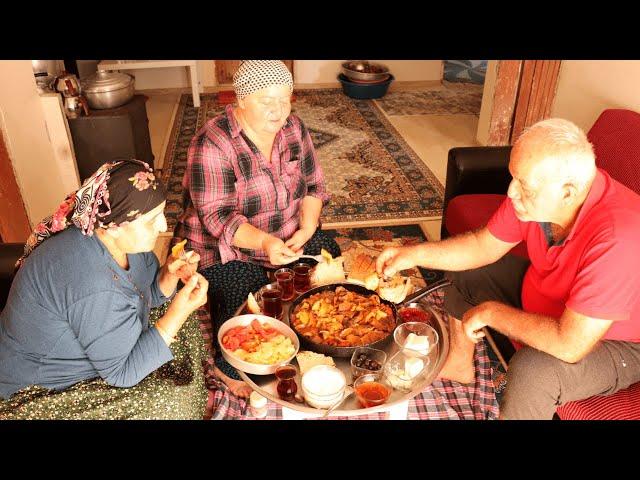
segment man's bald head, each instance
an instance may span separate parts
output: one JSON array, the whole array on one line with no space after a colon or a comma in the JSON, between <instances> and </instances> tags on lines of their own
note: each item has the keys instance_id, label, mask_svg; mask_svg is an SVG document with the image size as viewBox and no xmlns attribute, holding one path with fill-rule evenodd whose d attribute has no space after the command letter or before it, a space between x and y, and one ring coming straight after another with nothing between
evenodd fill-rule
<instances>
[{"instance_id":1,"label":"man's bald head","mask_svg":"<svg viewBox=\"0 0 640 480\"><path fill-rule=\"evenodd\" d=\"M537 182L560 181L574 185L579 192L583 192L589 189L596 174L595 155L585 133L577 126L568 120L554 118L538 122L525 130L515 143L513 147L512 158L516 158L518 162L535 176Z\"/></svg>"}]
</instances>

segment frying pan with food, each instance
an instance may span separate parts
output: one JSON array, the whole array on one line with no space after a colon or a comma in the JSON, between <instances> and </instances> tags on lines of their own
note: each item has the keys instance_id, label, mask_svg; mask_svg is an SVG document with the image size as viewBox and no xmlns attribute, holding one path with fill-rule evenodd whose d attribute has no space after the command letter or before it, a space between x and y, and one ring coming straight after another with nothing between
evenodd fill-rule
<instances>
[{"instance_id":1,"label":"frying pan with food","mask_svg":"<svg viewBox=\"0 0 640 480\"><path fill-rule=\"evenodd\" d=\"M334 357L345 358L351 357L356 348L363 347L382 349L387 346L393 337L393 330L387 336L373 343L348 347L344 347L329 345L312 341L311 339L301 334L296 328L293 320L296 309L301 303L312 295L326 291L334 291L337 287L341 286L347 290L367 297L376 293L362 286L351 283L335 283L319 286L311 289L297 297L292 303L289 310L289 323L291 328L296 334L300 340L301 348ZM408 303L414 302L433 291L451 284L446 280L435 283L420 290L407 297L402 304L397 305L381 298L380 302L390 307L392 312L395 325L398 325L398 307Z\"/></svg>"}]
</instances>

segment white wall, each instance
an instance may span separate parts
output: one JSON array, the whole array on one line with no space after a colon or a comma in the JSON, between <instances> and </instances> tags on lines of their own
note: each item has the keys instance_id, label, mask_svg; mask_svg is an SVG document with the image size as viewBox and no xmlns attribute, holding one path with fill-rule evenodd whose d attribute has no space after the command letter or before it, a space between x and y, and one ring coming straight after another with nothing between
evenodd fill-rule
<instances>
[{"instance_id":1,"label":"white wall","mask_svg":"<svg viewBox=\"0 0 640 480\"><path fill-rule=\"evenodd\" d=\"M126 70L127 73L135 76L135 86L136 90L172 88L190 88L191 84L186 67L169 67L171 68L151 69ZM201 87L216 86L215 73L215 64L213 60L197 60L198 74Z\"/></svg>"},{"instance_id":2,"label":"white wall","mask_svg":"<svg viewBox=\"0 0 640 480\"><path fill-rule=\"evenodd\" d=\"M442 80L443 67L443 60L370 60L371 62L380 63L386 65L394 76L396 81L438 81ZM341 70L341 64L347 60L294 60L295 84L329 83L338 83L337 77Z\"/></svg>"},{"instance_id":3,"label":"white wall","mask_svg":"<svg viewBox=\"0 0 640 480\"><path fill-rule=\"evenodd\" d=\"M480 145L487 145L489 137L489 131L491 115L493 108L495 90L495 86L497 75L497 60L489 60L488 62L483 90L481 109L479 116L476 139L477 139Z\"/></svg>"},{"instance_id":4,"label":"white wall","mask_svg":"<svg viewBox=\"0 0 640 480\"><path fill-rule=\"evenodd\" d=\"M34 74L30 60L0 60L0 126L3 130L7 148L16 176L17 182L32 226L46 216L51 214L68 193L60 176L52 144L49 139L40 97L37 92Z\"/></svg>"},{"instance_id":5,"label":"white wall","mask_svg":"<svg viewBox=\"0 0 640 480\"><path fill-rule=\"evenodd\" d=\"M388 66L396 81L438 81L442 80L443 60L370 60ZM190 87L189 79L185 68L178 67L174 68L137 70L126 70L136 77L136 90L170 88L183 88ZM341 70L341 64L346 60L294 60L295 84L334 83L338 84L337 76ZM216 85L214 60L198 60L199 78L203 87Z\"/></svg>"},{"instance_id":6,"label":"white wall","mask_svg":"<svg viewBox=\"0 0 640 480\"><path fill-rule=\"evenodd\" d=\"M572 121L585 130L589 129L603 110L609 108L624 108L640 112L640 60L562 60L555 100L552 106L551 113L552 117L560 117Z\"/></svg>"}]
</instances>

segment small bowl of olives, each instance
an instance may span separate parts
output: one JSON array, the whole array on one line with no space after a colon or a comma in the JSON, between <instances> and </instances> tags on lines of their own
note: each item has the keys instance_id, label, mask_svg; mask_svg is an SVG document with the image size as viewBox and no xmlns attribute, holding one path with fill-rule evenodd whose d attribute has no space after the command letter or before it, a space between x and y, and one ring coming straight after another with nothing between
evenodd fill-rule
<instances>
[{"instance_id":1,"label":"small bowl of olives","mask_svg":"<svg viewBox=\"0 0 640 480\"><path fill-rule=\"evenodd\" d=\"M381 373L387 358L385 351L367 347L358 347L355 350L351 358L351 365L352 377L354 381L359 377L363 375L370 374Z\"/></svg>"}]
</instances>

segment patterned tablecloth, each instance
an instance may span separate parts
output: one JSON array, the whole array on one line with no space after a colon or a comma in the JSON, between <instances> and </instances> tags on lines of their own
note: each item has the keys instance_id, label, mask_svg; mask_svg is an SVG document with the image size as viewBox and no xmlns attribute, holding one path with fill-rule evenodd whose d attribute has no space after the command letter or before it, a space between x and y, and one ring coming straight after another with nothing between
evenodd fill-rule
<instances>
[{"instance_id":1,"label":"patterned tablecloth","mask_svg":"<svg viewBox=\"0 0 640 480\"><path fill-rule=\"evenodd\" d=\"M475 383L466 384L445 380L436 380L419 394L410 400L393 407L388 411L356 416L331 416L329 420L371 420L375 419L388 420L400 419L419 420L454 419L482 420L497 419L499 411L493 383L490 362L486 345L483 340L476 345L474 361L475 373ZM212 375L213 362L210 358L207 370L207 382L209 389L208 415L213 419L255 420L251 413L248 402L233 395L224 384ZM306 419L316 419L320 417L300 413L269 401L267 415L260 420ZM201 311L201 328L208 344L211 344L211 330L207 312ZM442 291L436 291L427 298L441 311L444 319L448 320L446 312L441 308L443 296Z\"/></svg>"}]
</instances>

